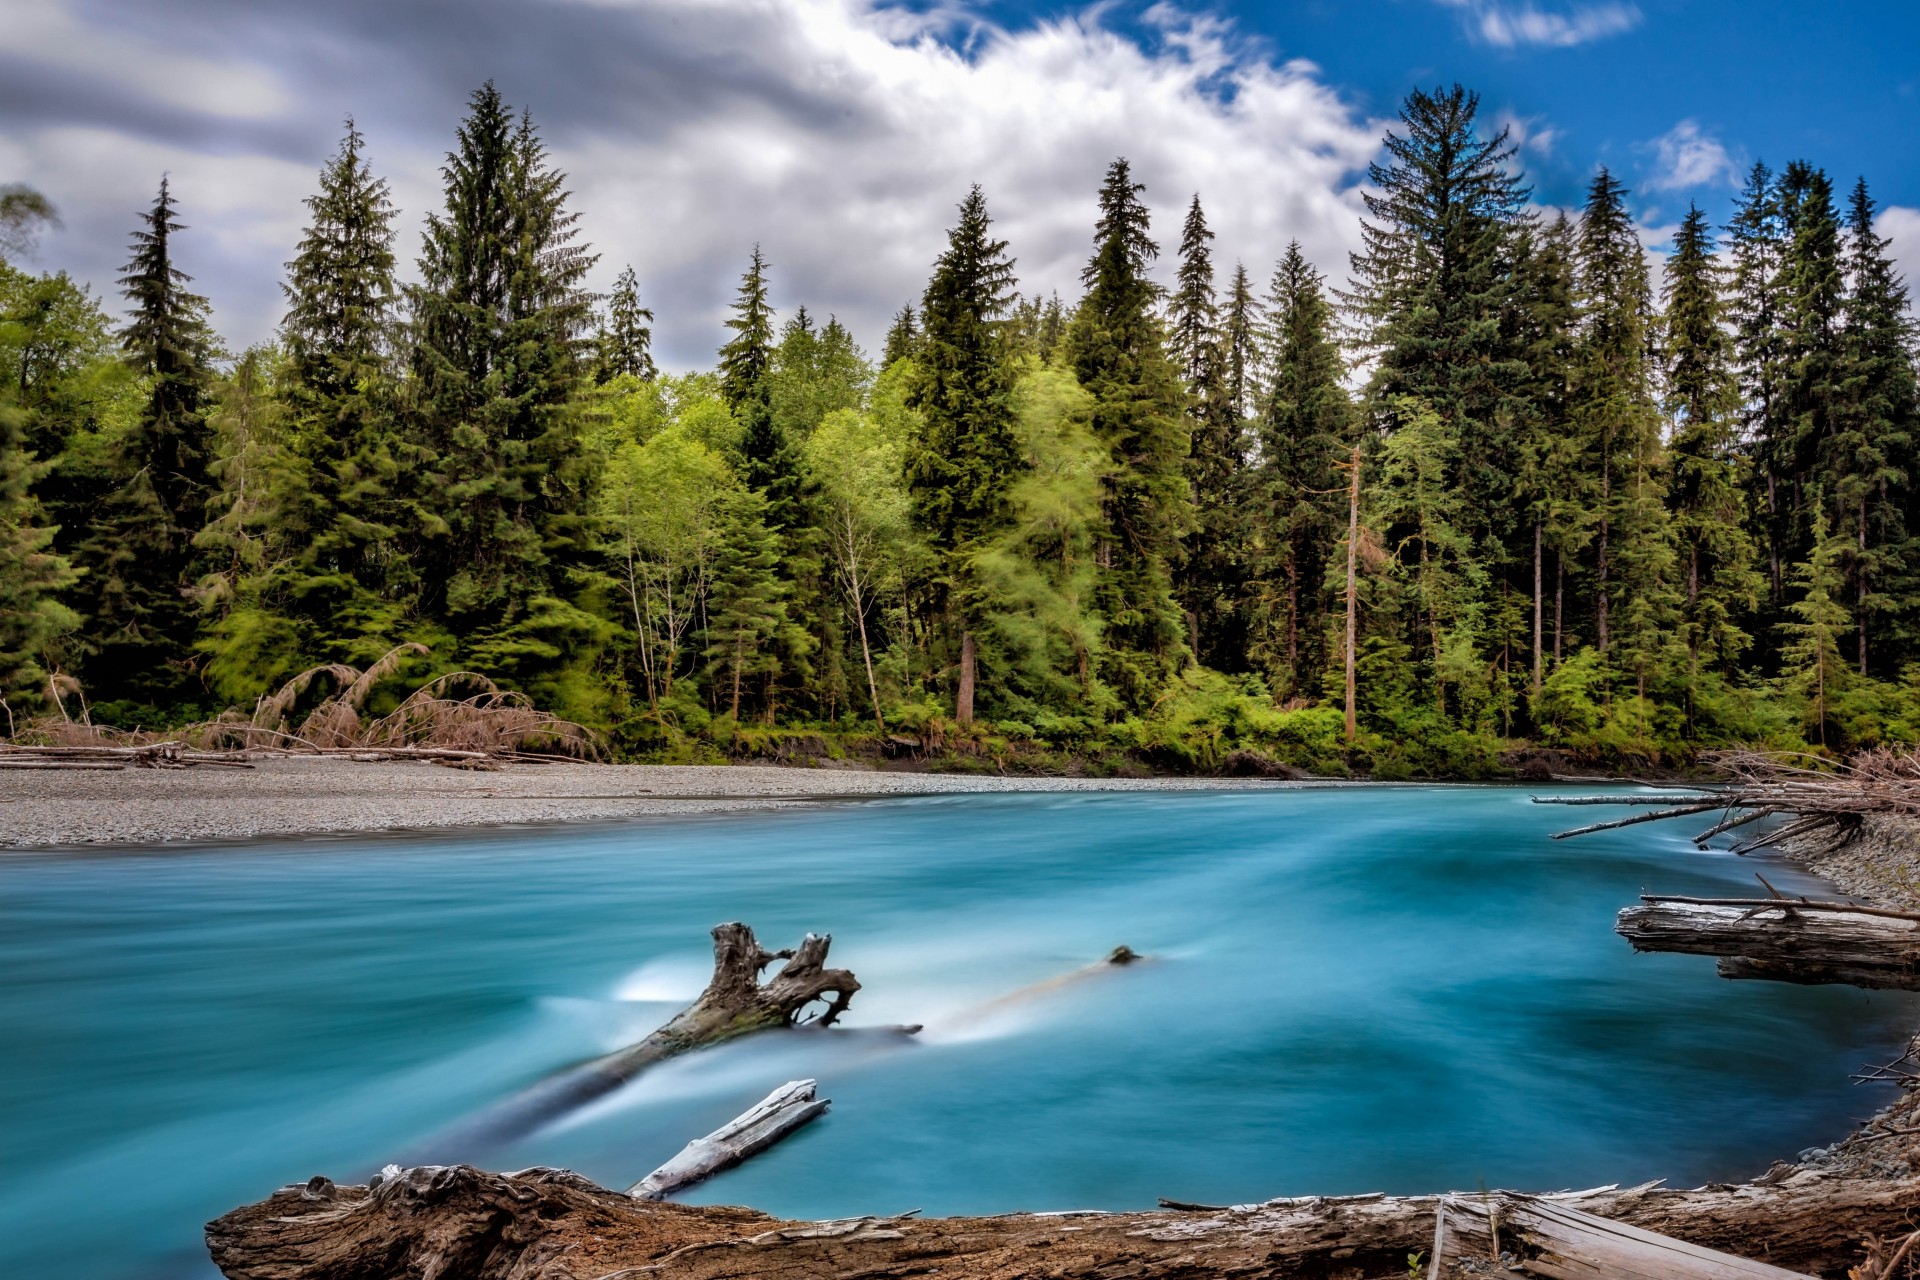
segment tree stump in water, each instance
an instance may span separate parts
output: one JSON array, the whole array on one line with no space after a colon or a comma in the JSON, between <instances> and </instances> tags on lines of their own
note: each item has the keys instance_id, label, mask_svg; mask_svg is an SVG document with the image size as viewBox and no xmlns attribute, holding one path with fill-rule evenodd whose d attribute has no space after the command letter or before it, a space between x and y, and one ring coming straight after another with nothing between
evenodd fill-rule
<instances>
[{"instance_id":1,"label":"tree stump in water","mask_svg":"<svg viewBox=\"0 0 1920 1280\"><path fill-rule=\"evenodd\" d=\"M487 1110L403 1164L425 1163L450 1153L471 1157L473 1149L512 1140L563 1114L615 1090L648 1067L685 1052L726 1043L752 1033L795 1025L809 1006L825 1000L825 1008L807 1025L829 1027L844 1013L861 984L850 971L825 967L831 935L807 934L798 948L769 953L759 944L750 926L732 921L714 928L714 973L699 999L642 1041L564 1071ZM770 963L783 959L788 962L770 979L762 983L759 975Z\"/></svg>"}]
</instances>

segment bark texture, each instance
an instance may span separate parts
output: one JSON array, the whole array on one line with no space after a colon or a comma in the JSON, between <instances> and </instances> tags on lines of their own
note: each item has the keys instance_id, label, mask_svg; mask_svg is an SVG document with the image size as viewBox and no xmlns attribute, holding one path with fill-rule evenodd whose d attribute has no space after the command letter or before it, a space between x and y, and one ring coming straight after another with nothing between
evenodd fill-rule
<instances>
[{"instance_id":1,"label":"bark texture","mask_svg":"<svg viewBox=\"0 0 1920 1280\"><path fill-rule=\"evenodd\" d=\"M1649 897L1642 905L1621 910L1615 928L1637 951L1700 954L1720 957L1719 972L1724 978L1756 978L1807 984L1839 983L1881 989L1920 990L1920 918L1910 913L1790 900L1720 901Z\"/></svg>"}]
</instances>

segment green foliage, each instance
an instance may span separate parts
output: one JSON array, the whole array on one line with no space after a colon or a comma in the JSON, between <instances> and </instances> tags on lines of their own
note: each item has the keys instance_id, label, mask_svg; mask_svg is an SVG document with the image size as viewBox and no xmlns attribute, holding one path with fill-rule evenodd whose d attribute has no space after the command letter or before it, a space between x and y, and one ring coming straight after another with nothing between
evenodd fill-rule
<instances>
[{"instance_id":1,"label":"green foliage","mask_svg":"<svg viewBox=\"0 0 1920 1280\"><path fill-rule=\"evenodd\" d=\"M630 263L618 276L597 339L595 379L602 383L622 377L649 381L658 375L651 352L653 311L640 305L637 278Z\"/></svg>"}]
</instances>

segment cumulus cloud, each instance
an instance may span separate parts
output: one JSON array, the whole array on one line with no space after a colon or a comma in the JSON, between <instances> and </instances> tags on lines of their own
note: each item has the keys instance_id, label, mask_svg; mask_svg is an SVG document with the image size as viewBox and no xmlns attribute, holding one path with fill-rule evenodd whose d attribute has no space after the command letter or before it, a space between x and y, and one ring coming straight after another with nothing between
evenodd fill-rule
<instances>
[{"instance_id":1,"label":"cumulus cloud","mask_svg":"<svg viewBox=\"0 0 1920 1280\"><path fill-rule=\"evenodd\" d=\"M1654 167L1643 184L1649 191L1678 191L1713 185L1736 185L1739 177L1738 167L1724 145L1715 137L1703 131L1695 120L1684 120L1650 144L1654 157Z\"/></svg>"},{"instance_id":2,"label":"cumulus cloud","mask_svg":"<svg viewBox=\"0 0 1920 1280\"><path fill-rule=\"evenodd\" d=\"M1879 234L1891 241L1888 252L1897 264L1910 286L1920 279L1920 209L1901 206L1887 206L1878 211L1876 218L1876 228Z\"/></svg>"},{"instance_id":3,"label":"cumulus cloud","mask_svg":"<svg viewBox=\"0 0 1920 1280\"><path fill-rule=\"evenodd\" d=\"M1643 14L1633 3L1572 3L1544 9L1528 0L1438 0L1443 4L1465 12L1470 33L1485 43L1502 48L1529 46L1548 47L1571 47L1622 34L1639 26Z\"/></svg>"},{"instance_id":4,"label":"cumulus cloud","mask_svg":"<svg viewBox=\"0 0 1920 1280\"><path fill-rule=\"evenodd\" d=\"M918 12L872 0L348 0L320 7L283 0L154 0L139 6L32 0L39 33L0 54L0 174L39 185L63 208L68 229L47 239L43 258L103 284L113 279L133 216L168 170L192 231L179 241L185 264L214 301L221 330L236 344L269 337L279 309L279 263L290 254L315 174L352 111L403 210L403 258L414 255L420 218L439 203L436 171L469 92L487 77L534 115L569 180L605 284L630 260L656 313L661 360L674 368L709 364L735 278L756 241L772 263L776 305L836 313L872 345L898 305L918 295L958 200L978 181L1029 291L1073 293L1090 244L1094 194L1107 161L1124 153L1147 188L1160 240L1170 253L1185 202L1199 191L1218 234L1216 253L1263 276L1293 237L1336 279L1358 234L1358 183L1382 131L1306 62L1278 60L1220 19L1157 3L1138 40L1103 26L1098 10L1010 31L948 6ZM193 80L163 88L57 52L94 40L139 59L194 59ZM38 96L8 77L8 66L58 70Z\"/></svg>"}]
</instances>

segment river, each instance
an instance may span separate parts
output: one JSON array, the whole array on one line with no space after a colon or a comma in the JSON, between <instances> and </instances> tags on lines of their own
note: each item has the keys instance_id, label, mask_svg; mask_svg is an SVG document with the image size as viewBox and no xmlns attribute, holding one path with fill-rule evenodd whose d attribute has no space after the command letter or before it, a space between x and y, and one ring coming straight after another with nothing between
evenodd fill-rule
<instances>
[{"instance_id":1,"label":"river","mask_svg":"<svg viewBox=\"0 0 1920 1280\"><path fill-rule=\"evenodd\" d=\"M815 1076L833 1111L793 1140L686 1197L812 1218L874 1212L1150 1207L1157 1197L1225 1204L1288 1194L1738 1179L1839 1134L1892 1096L1846 1081L1863 1062L1893 1056L1920 1016L1913 996L1718 980L1709 958L1633 955L1610 924L1640 890L1749 896L1756 868L1788 893L1820 886L1779 863L1692 849L1692 825L1667 823L1553 843L1549 831L1619 812L1534 806L1513 787L1373 786L1204 793L959 795L706 818L105 853L5 854L0 870L0 1275L75 1280L208 1276L198 1226L228 1208L315 1173L353 1181L552 1069L639 1038L699 991L708 969L706 930L726 918L750 922L770 948L822 930L863 983L846 1024L926 1023L920 1037L772 1035L677 1061L501 1150L444 1152L501 1168L560 1164L620 1188L786 1079ZM997 998L1088 964L1122 942L1154 959L1008 1002Z\"/></svg>"}]
</instances>

